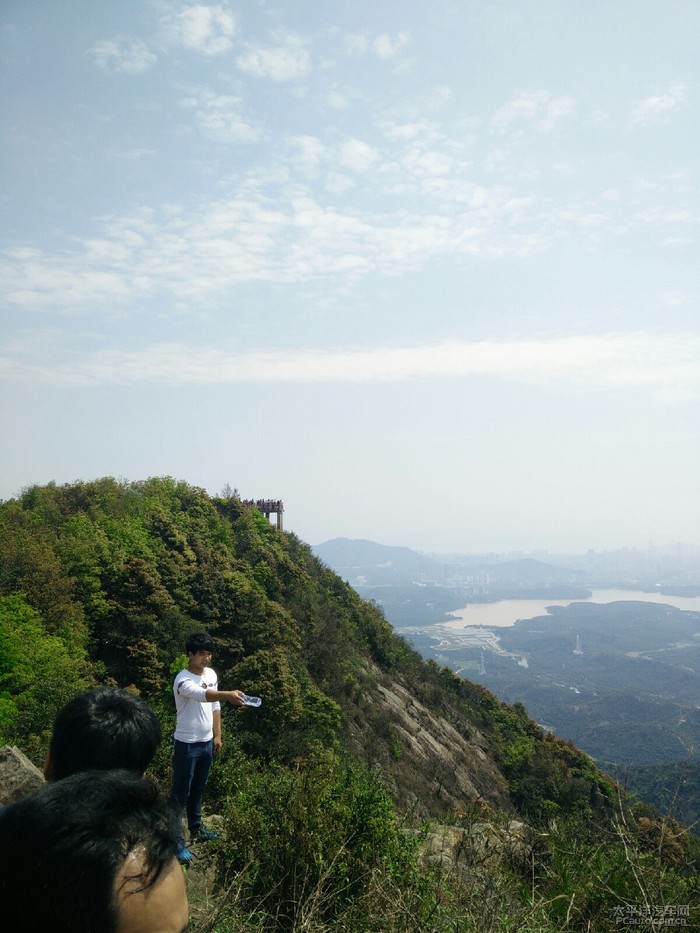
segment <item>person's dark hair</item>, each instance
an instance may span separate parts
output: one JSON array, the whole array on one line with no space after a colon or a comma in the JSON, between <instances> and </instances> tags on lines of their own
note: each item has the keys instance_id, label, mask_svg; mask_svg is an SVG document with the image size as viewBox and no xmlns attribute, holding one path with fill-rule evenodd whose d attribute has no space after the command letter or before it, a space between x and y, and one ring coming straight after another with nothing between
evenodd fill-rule
<instances>
[{"instance_id":1,"label":"person's dark hair","mask_svg":"<svg viewBox=\"0 0 700 933\"><path fill-rule=\"evenodd\" d=\"M194 654L200 651L213 651L213 641L210 635L205 632L197 632L189 635L185 644L185 648L188 653Z\"/></svg>"},{"instance_id":2,"label":"person's dark hair","mask_svg":"<svg viewBox=\"0 0 700 933\"><path fill-rule=\"evenodd\" d=\"M0 896L4 904L18 904L18 922L22 929L65 933L112 933L117 929L118 907L116 902L115 879L129 853L137 849L142 870L134 877L142 891L156 882L177 852L178 822L171 806L162 798L155 784L126 770L83 772L47 785L36 793L0 811Z\"/></svg>"},{"instance_id":3,"label":"person's dark hair","mask_svg":"<svg viewBox=\"0 0 700 933\"><path fill-rule=\"evenodd\" d=\"M122 689L114 687L100 687L76 697L60 710L56 718L50 744L51 772L50 777L54 780L61 780L74 773L92 769L105 770L123 768L142 775L150 763L162 739L162 731L158 719L144 700Z\"/></svg>"}]
</instances>

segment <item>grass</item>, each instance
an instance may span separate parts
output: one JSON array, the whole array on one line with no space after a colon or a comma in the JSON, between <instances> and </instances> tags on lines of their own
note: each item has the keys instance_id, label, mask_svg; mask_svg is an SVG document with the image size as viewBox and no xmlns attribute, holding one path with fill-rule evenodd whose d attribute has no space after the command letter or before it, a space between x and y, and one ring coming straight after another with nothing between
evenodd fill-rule
<instances>
[{"instance_id":1,"label":"grass","mask_svg":"<svg viewBox=\"0 0 700 933\"><path fill-rule=\"evenodd\" d=\"M537 835L524 858L522 848L506 843L486 857L475 822L451 828L451 833L461 834L459 867L426 863L424 848L415 843L440 827L413 827L402 859L395 860L390 850L350 878L340 871L357 840L344 839L330 857L316 858L314 873L305 865L278 865L284 877L267 876L267 887L261 887L260 866L254 857L241 867L231 869L231 843L222 839L216 855L219 874L215 893L198 891L189 879L193 933L472 933L609 933L620 930L622 921L642 917L647 931L668 927L668 908L688 907L687 928L698 928L700 917L697 867L687 846L686 832L676 824L657 819L650 834L650 819L621 807L612 828L606 834L598 830L588 834L566 822L552 821L548 833Z\"/></svg>"}]
</instances>

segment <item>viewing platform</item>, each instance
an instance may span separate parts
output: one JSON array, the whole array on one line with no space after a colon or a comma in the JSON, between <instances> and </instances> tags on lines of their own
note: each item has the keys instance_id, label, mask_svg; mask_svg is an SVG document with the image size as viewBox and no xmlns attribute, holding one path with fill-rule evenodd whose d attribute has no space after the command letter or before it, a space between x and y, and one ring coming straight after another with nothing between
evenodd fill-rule
<instances>
[{"instance_id":1,"label":"viewing platform","mask_svg":"<svg viewBox=\"0 0 700 933\"><path fill-rule=\"evenodd\" d=\"M241 500L243 505L257 508L269 521L271 515L276 515L276 525L279 531L283 531L283 520L284 506L282 500L268 499L259 499L255 500Z\"/></svg>"}]
</instances>

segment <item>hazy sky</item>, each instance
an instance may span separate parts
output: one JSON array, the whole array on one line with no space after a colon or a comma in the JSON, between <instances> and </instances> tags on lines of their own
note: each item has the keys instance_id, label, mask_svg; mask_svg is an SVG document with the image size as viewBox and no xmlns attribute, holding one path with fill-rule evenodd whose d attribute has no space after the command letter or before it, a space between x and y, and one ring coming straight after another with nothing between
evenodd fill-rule
<instances>
[{"instance_id":1,"label":"hazy sky","mask_svg":"<svg viewBox=\"0 0 700 933\"><path fill-rule=\"evenodd\" d=\"M137 0L5 0L0 5L0 76L3 142L0 169L1 416L0 497L8 499L28 484L112 476L135 480L167 474L218 493L227 482L244 496L284 498L286 526L312 545L339 535L435 550L584 549L700 541L700 200L700 3L695 0L295 0L190 4Z\"/></svg>"}]
</instances>

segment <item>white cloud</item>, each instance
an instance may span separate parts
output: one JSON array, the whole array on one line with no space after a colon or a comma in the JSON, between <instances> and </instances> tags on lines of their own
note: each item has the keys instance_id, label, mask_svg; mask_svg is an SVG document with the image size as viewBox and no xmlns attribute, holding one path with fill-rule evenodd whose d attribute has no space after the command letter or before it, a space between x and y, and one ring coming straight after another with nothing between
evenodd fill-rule
<instances>
[{"instance_id":1,"label":"white cloud","mask_svg":"<svg viewBox=\"0 0 700 933\"><path fill-rule=\"evenodd\" d=\"M331 172L326 177L324 183L324 188L330 193L336 195L342 195L355 186L355 181L347 175L335 172Z\"/></svg>"},{"instance_id":2,"label":"white cloud","mask_svg":"<svg viewBox=\"0 0 700 933\"><path fill-rule=\"evenodd\" d=\"M331 108L339 110L346 109L348 105L347 98L337 90L329 91L326 99L328 104Z\"/></svg>"},{"instance_id":3,"label":"white cloud","mask_svg":"<svg viewBox=\"0 0 700 933\"><path fill-rule=\"evenodd\" d=\"M422 139L430 138L434 138L436 134L434 125L426 121L417 121L409 123L386 123L383 127L384 135L389 139L396 141L412 140L418 137Z\"/></svg>"},{"instance_id":4,"label":"white cloud","mask_svg":"<svg viewBox=\"0 0 700 933\"><path fill-rule=\"evenodd\" d=\"M673 309L686 307L690 305L693 296L680 289L671 289L660 294L659 298L662 305L667 308Z\"/></svg>"},{"instance_id":5,"label":"white cloud","mask_svg":"<svg viewBox=\"0 0 700 933\"><path fill-rule=\"evenodd\" d=\"M241 114L243 106L240 98L228 95L218 95L208 91L197 91L182 100L181 104L184 108L193 110L198 124L205 133L223 141L253 142L259 138L261 132Z\"/></svg>"},{"instance_id":6,"label":"white cloud","mask_svg":"<svg viewBox=\"0 0 700 933\"><path fill-rule=\"evenodd\" d=\"M407 151L402 160L402 164L411 174L423 176L444 176L449 174L453 163L452 158L442 152L430 150L426 152L417 148Z\"/></svg>"},{"instance_id":7,"label":"white cloud","mask_svg":"<svg viewBox=\"0 0 700 933\"><path fill-rule=\"evenodd\" d=\"M551 100L547 103L544 116L540 121L538 125L544 130L551 130L562 117L567 116L573 112L574 108L574 102L572 98L566 97L559 97Z\"/></svg>"},{"instance_id":8,"label":"white cloud","mask_svg":"<svg viewBox=\"0 0 700 933\"><path fill-rule=\"evenodd\" d=\"M361 173L368 171L375 163L378 157L377 152L370 146L362 141L353 138L341 146L339 160L341 165L356 172Z\"/></svg>"},{"instance_id":9,"label":"white cloud","mask_svg":"<svg viewBox=\"0 0 700 933\"><path fill-rule=\"evenodd\" d=\"M549 98L547 91L530 91L520 93L496 111L491 120L491 125L496 128L502 128L515 121L522 120L532 120L541 113Z\"/></svg>"},{"instance_id":10,"label":"white cloud","mask_svg":"<svg viewBox=\"0 0 700 933\"><path fill-rule=\"evenodd\" d=\"M643 223L654 224L698 224L698 216L694 211L687 208L677 208L655 207L641 212L637 215L637 219Z\"/></svg>"},{"instance_id":11,"label":"white cloud","mask_svg":"<svg viewBox=\"0 0 700 933\"><path fill-rule=\"evenodd\" d=\"M199 4L185 7L178 12L171 15L166 21L165 28L172 41L190 50L211 58L229 51L232 47L237 28L235 17L227 7L219 5L213 6Z\"/></svg>"},{"instance_id":12,"label":"white cloud","mask_svg":"<svg viewBox=\"0 0 700 933\"><path fill-rule=\"evenodd\" d=\"M349 55L361 55L365 54L369 46L369 42L366 36L354 34L352 35L347 35L344 40L346 50Z\"/></svg>"},{"instance_id":13,"label":"white cloud","mask_svg":"<svg viewBox=\"0 0 700 933\"><path fill-rule=\"evenodd\" d=\"M372 48L376 56L385 60L395 58L399 53L410 42L410 35L406 32L400 32L394 37L383 34L375 38L372 44Z\"/></svg>"},{"instance_id":14,"label":"white cloud","mask_svg":"<svg viewBox=\"0 0 700 933\"><path fill-rule=\"evenodd\" d=\"M553 98L550 93L544 90L521 91L495 112L491 120L491 127L503 133L512 123L533 123L541 129L547 131L551 130L561 118L570 114L574 108L574 102L572 98L566 97Z\"/></svg>"},{"instance_id":15,"label":"white cloud","mask_svg":"<svg viewBox=\"0 0 700 933\"><path fill-rule=\"evenodd\" d=\"M321 162L325 152L325 146L318 137L307 135L292 137L290 141L295 151L295 161L301 168L305 172L315 172L318 168Z\"/></svg>"},{"instance_id":16,"label":"white cloud","mask_svg":"<svg viewBox=\"0 0 700 933\"><path fill-rule=\"evenodd\" d=\"M280 38L277 45L267 47L248 44L245 52L237 57L237 63L240 69L249 74L270 79L279 83L299 79L308 74L311 68L311 59L305 44L301 38L292 34L286 34Z\"/></svg>"},{"instance_id":17,"label":"white cloud","mask_svg":"<svg viewBox=\"0 0 700 933\"><path fill-rule=\"evenodd\" d=\"M106 40L96 43L91 52L95 65L108 73L132 75L139 74L145 71L155 63L157 58L142 41L121 37L115 40Z\"/></svg>"},{"instance_id":18,"label":"white cloud","mask_svg":"<svg viewBox=\"0 0 700 933\"><path fill-rule=\"evenodd\" d=\"M670 85L664 94L652 96L638 103L634 109L631 119L632 125L647 125L663 121L667 118L669 114L678 110L684 105L687 87L682 82L675 82Z\"/></svg>"},{"instance_id":19,"label":"white cloud","mask_svg":"<svg viewBox=\"0 0 700 933\"><path fill-rule=\"evenodd\" d=\"M155 294L168 301L175 294L180 302L222 299L240 282L299 282L331 276L390 274L421 267L437 256L525 256L544 249L550 240L533 228L532 204L506 187L480 186L435 174L448 166L428 159L414 184L428 186L424 195L430 200L423 210L363 211L318 202L301 184L290 185L288 171L276 179L256 174L241 185L239 195L185 211L171 207L105 219L100 232L75 242L75 247L59 251L9 250L0 255L0 300L27 310L101 314L138 305ZM207 111L206 101L196 97L189 102L212 133L239 132L220 100ZM344 151L344 162L357 173L368 172L378 159L374 150L355 139ZM325 153L316 137L306 137L297 152L307 172L323 165ZM336 170L323 177L324 190L341 194L367 175L349 176Z\"/></svg>"},{"instance_id":20,"label":"white cloud","mask_svg":"<svg viewBox=\"0 0 700 933\"><path fill-rule=\"evenodd\" d=\"M240 353L212 347L196 347L168 342L133 351L100 351L83 360L64 365L27 359L27 353L7 355L2 362L6 379L28 378L61 384L148 383L176 383L183 384L391 382L419 379L456 379L486 377L531 384L552 384L580 388L646 389L665 400L691 398L700 388L700 339L686 335L659 336L646 332L504 341L448 341L420 346L337 349L304 349Z\"/></svg>"}]
</instances>

